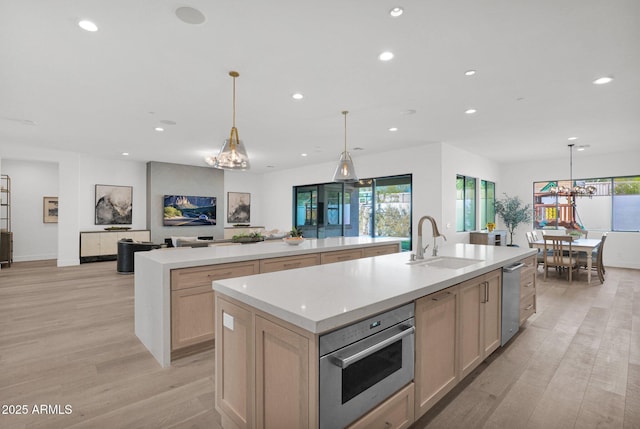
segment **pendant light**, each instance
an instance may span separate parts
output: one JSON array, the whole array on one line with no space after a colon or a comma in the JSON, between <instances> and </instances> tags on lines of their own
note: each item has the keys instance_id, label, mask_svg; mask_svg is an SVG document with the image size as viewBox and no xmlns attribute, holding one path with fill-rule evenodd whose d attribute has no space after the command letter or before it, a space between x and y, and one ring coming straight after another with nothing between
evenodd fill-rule
<instances>
[{"instance_id":1,"label":"pendant light","mask_svg":"<svg viewBox=\"0 0 640 429\"><path fill-rule=\"evenodd\" d=\"M239 78L239 73L235 71L230 71L229 74L233 79L233 125L231 129L229 139L225 140L224 144L213 164L213 167L228 170L246 170L250 168L249 159L244 145L239 138L235 122L236 114L236 100L235 81L238 76Z\"/></svg>"},{"instance_id":2,"label":"pendant light","mask_svg":"<svg viewBox=\"0 0 640 429\"><path fill-rule=\"evenodd\" d=\"M341 155L338 165L334 174L333 181L347 183L359 181L357 177L351 156L347 151L347 118L348 111L341 111L344 116L344 125L345 129L344 134L344 150Z\"/></svg>"}]
</instances>

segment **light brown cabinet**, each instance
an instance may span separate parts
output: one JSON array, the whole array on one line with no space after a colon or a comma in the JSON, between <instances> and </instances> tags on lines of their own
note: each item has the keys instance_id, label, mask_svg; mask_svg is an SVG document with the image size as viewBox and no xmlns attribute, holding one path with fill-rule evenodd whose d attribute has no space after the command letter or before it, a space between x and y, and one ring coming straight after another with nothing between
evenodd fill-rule
<instances>
[{"instance_id":1,"label":"light brown cabinet","mask_svg":"<svg viewBox=\"0 0 640 429\"><path fill-rule=\"evenodd\" d=\"M265 273L285 270L312 266L320 264L320 254L307 254L305 255L300 255L287 257L269 258L260 260L260 273Z\"/></svg>"},{"instance_id":2,"label":"light brown cabinet","mask_svg":"<svg viewBox=\"0 0 640 429\"><path fill-rule=\"evenodd\" d=\"M93 260L108 259L113 259L117 256L118 250L118 241L122 239L132 239L133 241L144 242L150 241L150 230L128 230L126 231L88 231L80 233L80 258L81 262L85 262Z\"/></svg>"},{"instance_id":3,"label":"light brown cabinet","mask_svg":"<svg viewBox=\"0 0 640 429\"><path fill-rule=\"evenodd\" d=\"M455 386L459 380L458 359L459 286L454 286L417 300L415 310L415 324L416 328L415 345L416 349L415 372L415 413L417 418L425 412Z\"/></svg>"},{"instance_id":4,"label":"light brown cabinet","mask_svg":"<svg viewBox=\"0 0 640 429\"><path fill-rule=\"evenodd\" d=\"M222 427L227 428L316 428L318 420L317 409L318 399L317 394L318 366L317 337L281 321L277 322L270 317L225 297L218 296L216 310L218 347L216 347L216 407L222 417Z\"/></svg>"},{"instance_id":5,"label":"light brown cabinet","mask_svg":"<svg viewBox=\"0 0 640 429\"><path fill-rule=\"evenodd\" d=\"M371 257L378 256L395 253L399 252L399 247L396 243L391 245L384 245L372 247L367 247L363 248L363 257Z\"/></svg>"},{"instance_id":6,"label":"light brown cabinet","mask_svg":"<svg viewBox=\"0 0 640 429\"><path fill-rule=\"evenodd\" d=\"M506 237L507 231L496 230L491 232L476 231L470 232L470 244L493 245L498 246L502 246L506 245Z\"/></svg>"},{"instance_id":7,"label":"light brown cabinet","mask_svg":"<svg viewBox=\"0 0 640 429\"><path fill-rule=\"evenodd\" d=\"M178 269L171 271L171 348L172 358L186 355L193 352L212 347L215 336L214 295L211 285L212 281L220 279L256 274L259 272L259 261L248 261L235 263Z\"/></svg>"},{"instance_id":8,"label":"light brown cabinet","mask_svg":"<svg viewBox=\"0 0 640 429\"><path fill-rule=\"evenodd\" d=\"M405 429L411 426L414 420L414 383L411 383L406 386L366 415L348 427L348 429Z\"/></svg>"},{"instance_id":9,"label":"light brown cabinet","mask_svg":"<svg viewBox=\"0 0 640 429\"><path fill-rule=\"evenodd\" d=\"M342 262L352 260L359 259L363 257L363 249L353 249L351 250L334 251L321 253L321 264L333 263L338 262Z\"/></svg>"},{"instance_id":10,"label":"light brown cabinet","mask_svg":"<svg viewBox=\"0 0 640 429\"><path fill-rule=\"evenodd\" d=\"M460 362L461 378L463 378L479 365L483 360L499 347L501 338L501 276L500 269L460 284L460 303L461 307L460 314L461 321L460 340Z\"/></svg>"},{"instance_id":11,"label":"light brown cabinet","mask_svg":"<svg viewBox=\"0 0 640 429\"><path fill-rule=\"evenodd\" d=\"M537 266L536 255L522 260L525 265L521 271L520 298L520 326L532 315L536 312L536 274Z\"/></svg>"}]
</instances>

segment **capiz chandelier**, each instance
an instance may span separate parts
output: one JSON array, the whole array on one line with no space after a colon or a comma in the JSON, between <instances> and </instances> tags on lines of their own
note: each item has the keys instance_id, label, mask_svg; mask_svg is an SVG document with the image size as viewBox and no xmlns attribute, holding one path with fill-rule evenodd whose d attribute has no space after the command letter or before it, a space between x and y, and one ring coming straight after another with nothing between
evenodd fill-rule
<instances>
[{"instance_id":1,"label":"capiz chandelier","mask_svg":"<svg viewBox=\"0 0 640 429\"><path fill-rule=\"evenodd\" d=\"M577 196L581 197L586 196L591 197L596 194L597 190L595 186L591 185L585 186L574 183L572 175L573 157L573 150L574 144L568 144L570 151L570 186L555 186L550 188L551 192L558 195Z\"/></svg>"}]
</instances>

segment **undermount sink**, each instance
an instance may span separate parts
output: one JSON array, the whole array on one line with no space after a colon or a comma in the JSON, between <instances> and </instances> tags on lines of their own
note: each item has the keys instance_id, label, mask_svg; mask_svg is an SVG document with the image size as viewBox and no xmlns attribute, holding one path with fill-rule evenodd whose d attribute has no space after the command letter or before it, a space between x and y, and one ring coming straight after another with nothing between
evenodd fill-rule
<instances>
[{"instance_id":1,"label":"undermount sink","mask_svg":"<svg viewBox=\"0 0 640 429\"><path fill-rule=\"evenodd\" d=\"M443 256L441 257L435 257L427 259L407 262L407 264L412 265L423 265L438 268L459 269L482 262L482 260L474 259L463 258L453 257L447 257Z\"/></svg>"}]
</instances>

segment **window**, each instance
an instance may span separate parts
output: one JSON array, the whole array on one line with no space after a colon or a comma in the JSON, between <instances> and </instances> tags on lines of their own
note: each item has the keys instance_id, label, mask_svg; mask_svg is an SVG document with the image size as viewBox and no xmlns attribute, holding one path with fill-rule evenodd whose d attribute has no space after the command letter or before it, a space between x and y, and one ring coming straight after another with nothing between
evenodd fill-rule
<instances>
[{"instance_id":1,"label":"window","mask_svg":"<svg viewBox=\"0 0 640 429\"><path fill-rule=\"evenodd\" d=\"M480 192L480 229L485 229L487 223L495 223L495 183L481 179Z\"/></svg>"},{"instance_id":2,"label":"window","mask_svg":"<svg viewBox=\"0 0 640 429\"><path fill-rule=\"evenodd\" d=\"M323 238L335 236L403 237L402 249L411 250L412 190L412 175L407 175L367 179L351 184L332 183L294 187L294 221L296 226L302 230L305 237Z\"/></svg>"},{"instance_id":3,"label":"window","mask_svg":"<svg viewBox=\"0 0 640 429\"><path fill-rule=\"evenodd\" d=\"M640 231L640 176L596 178L574 180L573 184L568 181L556 181L534 182L533 186L534 204L534 228L539 229L577 228L589 230ZM596 190L595 195L588 197L574 197L567 194L556 194L552 191L555 186L594 186Z\"/></svg>"},{"instance_id":4,"label":"window","mask_svg":"<svg viewBox=\"0 0 640 429\"><path fill-rule=\"evenodd\" d=\"M456 198L456 232L471 231L476 230L476 180L477 179L465 176L457 175L456 180L457 197Z\"/></svg>"}]
</instances>

